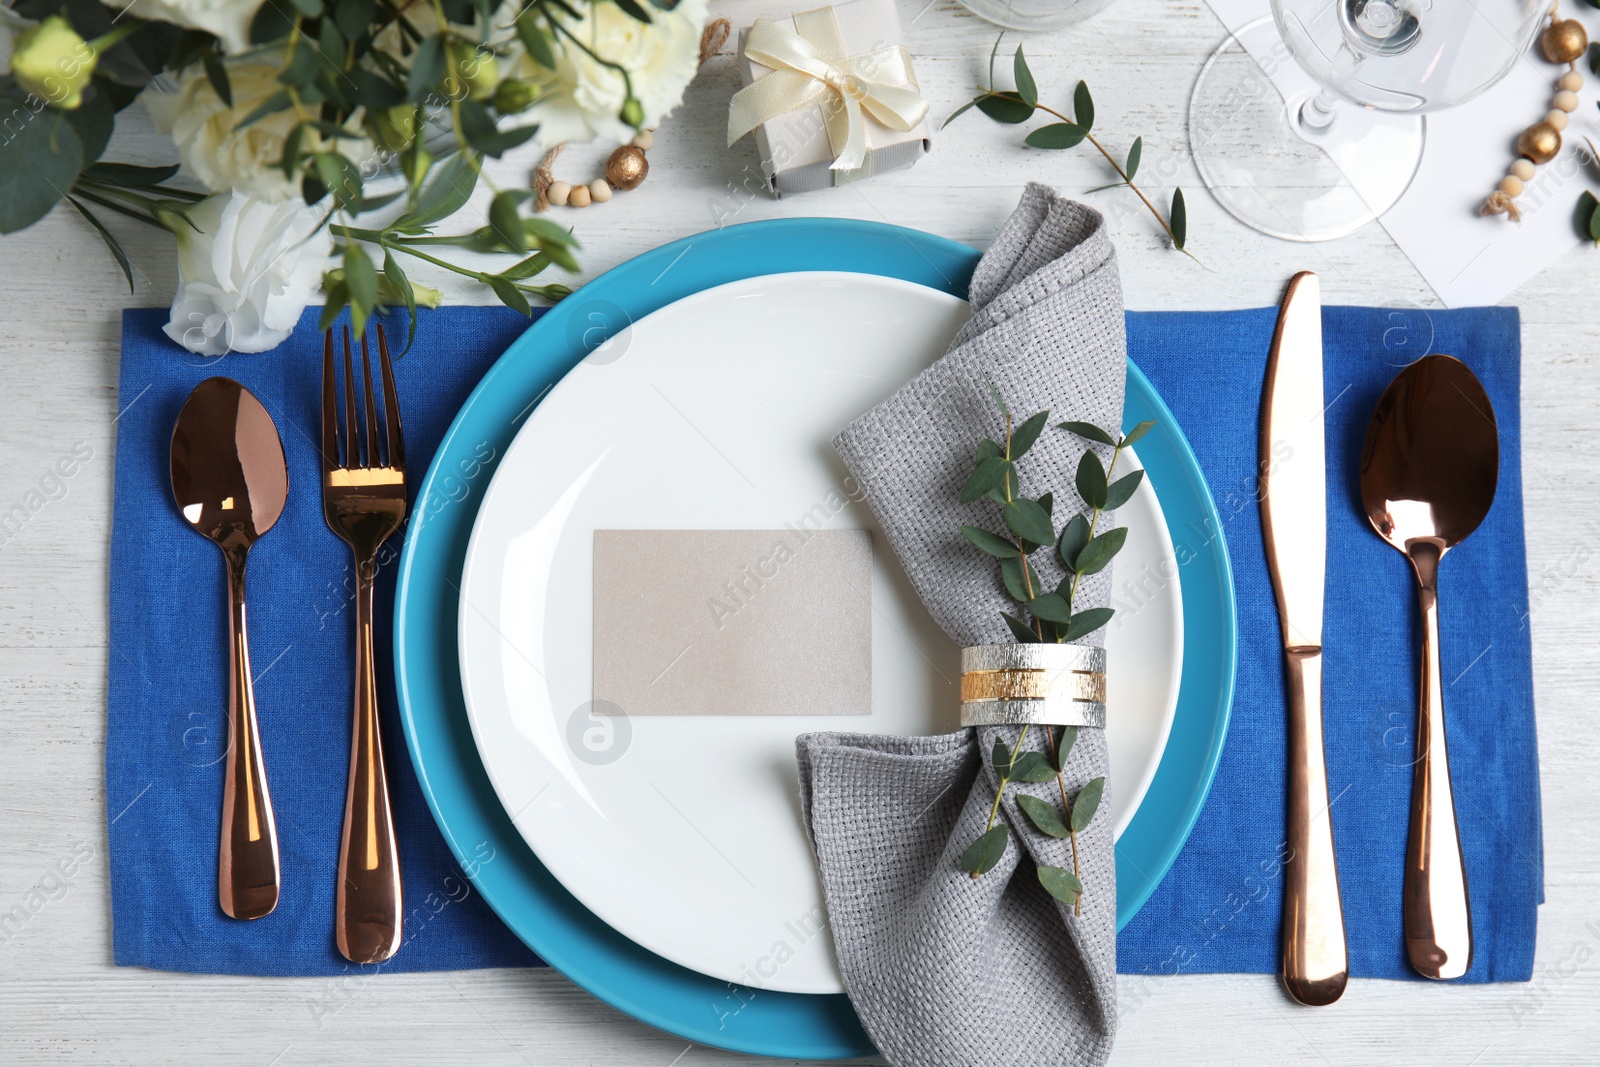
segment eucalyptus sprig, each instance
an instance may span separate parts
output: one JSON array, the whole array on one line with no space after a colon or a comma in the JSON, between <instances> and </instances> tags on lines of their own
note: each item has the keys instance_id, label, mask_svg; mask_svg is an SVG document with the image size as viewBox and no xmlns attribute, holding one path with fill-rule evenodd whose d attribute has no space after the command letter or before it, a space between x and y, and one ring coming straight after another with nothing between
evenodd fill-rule
<instances>
[{"instance_id":1,"label":"eucalyptus sprig","mask_svg":"<svg viewBox=\"0 0 1600 1067\"><path fill-rule=\"evenodd\" d=\"M963 504L986 498L1000 505L1006 535L964 524L960 532L976 548L999 561L1003 586L1026 610L1027 619L1001 613L1018 642L1071 642L1103 628L1115 614L1112 608L1073 609L1082 577L1103 571L1126 544L1125 526L1100 532L1099 523L1105 513L1126 504L1143 480L1142 469L1114 479L1121 452L1139 440L1156 424L1145 420L1119 438L1091 423L1064 421L1055 427L1112 449L1111 461L1105 466L1093 449L1086 449L1075 475L1075 488L1084 505L1057 531L1054 524L1055 497L1052 491L1033 499L1023 495L1016 465L1036 443L1048 425L1049 411L1035 414L1014 429L1012 413L991 382L990 391L1005 421L1004 445L986 437L977 446L975 465L959 496ZM1014 782L1040 784L1056 779L1062 808L1029 794L1017 793L1017 805L1041 833L1071 841L1073 870L1052 866L1038 867L1039 882L1054 898L1081 913L1082 885L1076 834L1088 826L1098 808L1105 784L1104 776L1091 780L1069 800L1063 771L1078 734L1075 727L1064 727L1059 742L1048 725L1046 750L1025 750L1031 726L1024 725L1013 748L996 737L989 760L999 782L984 831L961 855L958 866L975 878L995 868L1009 843L1009 828L998 816L1006 787ZM1065 572L1053 591L1047 589L1028 557L1048 545L1053 548Z\"/></svg>"},{"instance_id":2,"label":"eucalyptus sprig","mask_svg":"<svg viewBox=\"0 0 1600 1067\"><path fill-rule=\"evenodd\" d=\"M973 107L997 122L1014 125L1026 122L1039 111L1060 121L1031 130L1024 141L1031 147L1048 150L1066 150L1086 141L1099 151L1116 173L1118 181L1096 187L1088 192L1125 186L1135 194L1161 226L1175 249L1195 258L1186 248L1187 226L1186 206L1181 188L1174 189L1168 214L1165 218L1134 181L1142 157L1142 137L1136 137L1124 160L1119 161L1092 132L1095 117L1093 99L1086 82L1079 80L1073 96L1073 115L1069 116L1040 103L1037 84L1020 45L1014 54L1013 65L1015 88L1010 90L995 89L994 67L1003 32L997 39L990 55L988 85L979 89L979 94L948 117L945 126Z\"/></svg>"}]
</instances>

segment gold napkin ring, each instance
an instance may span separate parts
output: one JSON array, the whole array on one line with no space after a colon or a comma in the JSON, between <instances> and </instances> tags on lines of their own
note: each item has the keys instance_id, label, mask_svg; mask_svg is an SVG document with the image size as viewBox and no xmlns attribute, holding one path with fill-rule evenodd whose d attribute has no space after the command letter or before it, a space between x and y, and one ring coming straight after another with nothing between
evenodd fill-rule
<instances>
[{"instance_id":1,"label":"gold napkin ring","mask_svg":"<svg viewBox=\"0 0 1600 1067\"><path fill-rule=\"evenodd\" d=\"M961 652L961 726L1036 724L1105 727L1105 649L1089 645L1019 644L971 646Z\"/></svg>"}]
</instances>

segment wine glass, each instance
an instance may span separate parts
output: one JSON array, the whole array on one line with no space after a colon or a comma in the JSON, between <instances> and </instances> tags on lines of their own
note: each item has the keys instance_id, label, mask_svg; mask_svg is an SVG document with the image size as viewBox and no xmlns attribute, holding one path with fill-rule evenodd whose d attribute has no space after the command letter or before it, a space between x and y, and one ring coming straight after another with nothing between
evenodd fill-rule
<instances>
[{"instance_id":1,"label":"wine glass","mask_svg":"<svg viewBox=\"0 0 1600 1067\"><path fill-rule=\"evenodd\" d=\"M1527 52L1543 21L1549 0L1272 0L1272 16L1245 25L1206 60L1190 100L1189 129L1191 149L1204 183L1231 214L1264 233L1296 241L1328 240L1349 234L1382 214L1403 195L1420 163L1425 137L1424 113L1462 104L1499 82Z\"/></svg>"}]
</instances>

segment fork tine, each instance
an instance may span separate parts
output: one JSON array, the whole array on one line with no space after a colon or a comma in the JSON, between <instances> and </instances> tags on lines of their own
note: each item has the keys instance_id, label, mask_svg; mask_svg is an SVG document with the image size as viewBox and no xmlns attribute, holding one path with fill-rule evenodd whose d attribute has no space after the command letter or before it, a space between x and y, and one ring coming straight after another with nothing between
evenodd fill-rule
<instances>
[{"instance_id":1,"label":"fork tine","mask_svg":"<svg viewBox=\"0 0 1600 1067\"><path fill-rule=\"evenodd\" d=\"M372 373L367 332L363 329L361 339L364 395L364 408L363 408L367 465L371 467L381 466L377 440L377 416L374 397Z\"/></svg>"},{"instance_id":2,"label":"fork tine","mask_svg":"<svg viewBox=\"0 0 1600 1067\"><path fill-rule=\"evenodd\" d=\"M353 469L363 467L358 446L357 417L349 327L345 325L343 332L345 393L345 434L347 467Z\"/></svg>"},{"instance_id":3,"label":"fork tine","mask_svg":"<svg viewBox=\"0 0 1600 1067\"><path fill-rule=\"evenodd\" d=\"M390 466L403 471L404 467L404 448L401 415L388 346L382 324L377 324L376 329L385 401L385 423L387 431L387 447Z\"/></svg>"},{"instance_id":4,"label":"fork tine","mask_svg":"<svg viewBox=\"0 0 1600 1067\"><path fill-rule=\"evenodd\" d=\"M324 471L331 471L339 467L338 419L335 379L333 331L325 331L325 355L323 373L321 451Z\"/></svg>"}]
</instances>

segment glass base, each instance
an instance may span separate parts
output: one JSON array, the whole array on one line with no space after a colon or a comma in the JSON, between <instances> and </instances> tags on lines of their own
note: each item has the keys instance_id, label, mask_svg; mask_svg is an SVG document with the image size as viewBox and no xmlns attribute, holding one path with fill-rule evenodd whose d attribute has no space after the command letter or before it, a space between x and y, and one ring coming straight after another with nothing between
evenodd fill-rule
<instances>
[{"instance_id":1,"label":"glass base","mask_svg":"<svg viewBox=\"0 0 1600 1067\"><path fill-rule=\"evenodd\" d=\"M1342 102L1335 104L1332 121L1319 129L1305 122L1306 105L1317 97L1318 88L1290 57L1272 20L1266 17L1249 24L1222 44L1203 66L1190 100L1189 135L1192 154L1205 185L1228 212L1258 231L1287 240L1307 242L1330 240L1355 232L1393 206L1408 187L1419 166L1425 138L1423 118L1375 111Z\"/></svg>"}]
</instances>

